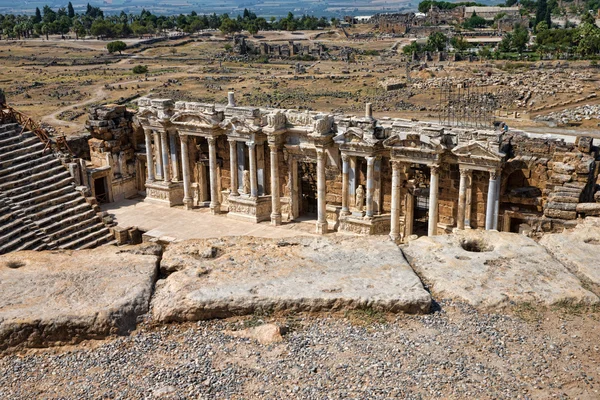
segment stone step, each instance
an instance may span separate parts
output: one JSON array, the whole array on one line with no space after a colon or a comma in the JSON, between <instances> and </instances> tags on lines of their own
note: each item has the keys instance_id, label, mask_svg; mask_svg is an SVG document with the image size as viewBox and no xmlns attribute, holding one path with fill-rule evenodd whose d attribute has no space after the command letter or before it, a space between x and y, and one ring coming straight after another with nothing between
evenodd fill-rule
<instances>
[{"instance_id":1,"label":"stone step","mask_svg":"<svg viewBox=\"0 0 600 400\"><path fill-rule=\"evenodd\" d=\"M59 196L51 197L44 201L35 203L32 205L23 208L23 212L27 215L37 215L45 210L61 204L65 204L70 201L78 199L85 201L84 197L78 192L72 190L72 187L69 191Z\"/></svg>"},{"instance_id":2,"label":"stone step","mask_svg":"<svg viewBox=\"0 0 600 400\"><path fill-rule=\"evenodd\" d=\"M68 179L72 182L72 178L66 170L62 173L56 174L34 182L11 189L5 191L5 194L10 197L17 196L17 195L33 191L39 188L43 188L45 191L48 186L61 181Z\"/></svg>"},{"instance_id":3,"label":"stone step","mask_svg":"<svg viewBox=\"0 0 600 400\"><path fill-rule=\"evenodd\" d=\"M58 231L67 227L78 223L86 219L92 219L96 217L95 213L91 208L87 210L84 210L80 213L57 220L51 224L41 229L43 232L50 236L52 236Z\"/></svg>"},{"instance_id":4,"label":"stone step","mask_svg":"<svg viewBox=\"0 0 600 400\"><path fill-rule=\"evenodd\" d=\"M0 162L4 162L18 157L24 154L28 154L33 153L37 151L42 151L45 147L43 143L38 140L33 143L26 146L20 146L19 148L6 152L0 153Z\"/></svg>"},{"instance_id":5,"label":"stone step","mask_svg":"<svg viewBox=\"0 0 600 400\"><path fill-rule=\"evenodd\" d=\"M9 124L0 125L0 138L5 138L2 136L12 131L16 131L18 130L19 131L15 133L19 133L22 129L22 128L19 124L15 123L7 123Z\"/></svg>"},{"instance_id":6,"label":"stone step","mask_svg":"<svg viewBox=\"0 0 600 400\"><path fill-rule=\"evenodd\" d=\"M61 238L64 238L73 232L82 232L89 228L101 223L101 219L96 216L91 217L93 218L86 218L69 224L64 228L56 231L50 234L51 237L55 239L56 242L61 242Z\"/></svg>"},{"instance_id":7,"label":"stone step","mask_svg":"<svg viewBox=\"0 0 600 400\"><path fill-rule=\"evenodd\" d=\"M13 143L20 142L24 137L27 138L34 136L33 133L29 132L24 132L23 135L19 135L20 130L19 128L19 131L12 131L11 136L5 138L1 140L0 141L0 149L1 149L5 146L13 144Z\"/></svg>"},{"instance_id":8,"label":"stone step","mask_svg":"<svg viewBox=\"0 0 600 400\"><path fill-rule=\"evenodd\" d=\"M32 219L35 221L43 219L48 215L53 215L62 211L73 208L85 202L85 198L84 200L81 196L68 201L61 202L53 206L47 207L44 208L32 215Z\"/></svg>"},{"instance_id":9,"label":"stone step","mask_svg":"<svg viewBox=\"0 0 600 400\"><path fill-rule=\"evenodd\" d=\"M58 161L56 157L50 153L41 157L33 158L26 158L22 160L18 163L14 163L10 166L6 168L0 169L0 177L23 171L26 171L37 166L53 160Z\"/></svg>"},{"instance_id":10,"label":"stone step","mask_svg":"<svg viewBox=\"0 0 600 400\"><path fill-rule=\"evenodd\" d=\"M38 237L33 240L28 242L17 248L13 251L34 250L42 250L46 245L47 244L43 243L43 238L39 237Z\"/></svg>"},{"instance_id":11,"label":"stone step","mask_svg":"<svg viewBox=\"0 0 600 400\"><path fill-rule=\"evenodd\" d=\"M19 235L14 239L4 245L0 245L0 254L3 254L9 251L13 251L17 247L26 243L31 239L35 239L37 235L35 231L30 231L22 235ZM0 243L4 243L1 240Z\"/></svg>"},{"instance_id":12,"label":"stone step","mask_svg":"<svg viewBox=\"0 0 600 400\"><path fill-rule=\"evenodd\" d=\"M53 233L53 238L56 244L60 247L60 245L73 241L77 239L91 234L94 232L101 230L106 227L102 223L98 221L94 221L93 223L87 225L73 231L67 234L62 235L58 235L57 231L54 235Z\"/></svg>"},{"instance_id":13,"label":"stone step","mask_svg":"<svg viewBox=\"0 0 600 400\"><path fill-rule=\"evenodd\" d=\"M17 180L23 177L30 176L39 172L47 170L56 166L62 166L59 160L53 157L46 159L44 158L43 162L31 162L27 163L19 164L21 167L15 170L9 174L4 175L0 175L0 184L10 181Z\"/></svg>"},{"instance_id":14,"label":"stone step","mask_svg":"<svg viewBox=\"0 0 600 400\"><path fill-rule=\"evenodd\" d=\"M115 245L117 244L115 239L113 235L109 232L109 233L92 242L90 242L78 248L78 250L83 250L96 247L98 246L109 245Z\"/></svg>"},{"instance_id":15,"label":"stone step","mask_svg":"<svg viewBox=\"0 0 600 400\"><path fill-rule=\"evenodd\" d=\"M0 243L2 243L2 235L3 235L7 232L11 235L13 235L23 230L21 228L22 225L25 229L28 227L23 225L23 221L9 214L9 218L10 216L12 220L6 223L3 223L0 227Z\"/></svg>"},{"instance_id":16,"label":"stone step","mask_svg":"<svg viewBox=\"0 0 600 400\"><path fill-rule=\"evenodd\" d=\"M32 174L19 179L6 181L2 178L3 183L0 183L0 191L6 191L13 188L22 186L27 184L31 182L36 182L41 180L47 177L54 176L62 172L66 172L66 170L59 162L58 165L49 166L51 168L44 169L36 173L32 173Z\"/></svg>"},{"instance_id":17,"label":"stone step","mask_svg":"<svg viewBox=\"0 0 600 400\"><path fill-rule=\"evenodd\" d=\"M63 219L84 211L90 208L89 204L85 203L80 204L76 206L62 211L56 214L51 215L43 219L35 221L36 225L43 231L47 233L45 228L51 224L58 222L59 223L64 223Z\"/></svg>"},{"instance_id":18,"label":"stone step","mask_svg":"<svg viewBox=\"0 0 600 400\"><path fill-rule=\"evenodd\" d=\"M17 205L25 208L33 204L38 204L54 198L59 197L68 193L73 193L73 189L71 185L68 184L64 186L52 191L46 192L34 197L30 197L17 202L13 201L13 203Z\"/></svg>"},{"instance_id":19,"label":"stone step","mask_svg":"<svg viewBox=\"0 0 600 400\"><path fill-rule=\"evenodd\" d=\"M25 201L29 199L39 198L50 193L47 191L57 191L69 187L73 188L73 180L71 176L67 173L68 176L66 176L60 180L48 185L49 186L39 188L30 192L26 191L20 194L11 196L13 203L18 205Z\"/></svg>"},{"instance_id":20,"label":"stone step","mask_svg":"<svg viewBox=\"0 0 600 400\"><path fill-rule=\"evenodd\" d=\"M0 144L0 149L2 153L6 153L22 148L31 146L36 143L41 143L37 137L33 136L34 137L28 136L18 136L9 139L13 140L13 143Z\"/></svg>"},{"instance_id":21,"label":"stone step","mask_svg":"<svg viewBox=\"0 0 600 400\"><path fill-rule=\"evenodd\" d=\"M9 168L14 165L20 164L27 161L31 160L35 160L36 158L44 156L46 154L41 150L37 151L37 150L19 156L10 160L0 160L0 171L6 168ZM51 155L51 152L47 153Z\"/></svg>"},{"instance_id":22,"label":"stone step","mask_svg":"<svg viewBox=\"0 0 600 400\"><path fill-rule=\"evenodd\" d=\"M91 233L85 236L76 239L72 241L59 246L59 249L81 249L85 246L89 247L95 246L99 239L104 239L112 235L106 226L98 230L95 230Z\"/></svg>"}]
</instances>

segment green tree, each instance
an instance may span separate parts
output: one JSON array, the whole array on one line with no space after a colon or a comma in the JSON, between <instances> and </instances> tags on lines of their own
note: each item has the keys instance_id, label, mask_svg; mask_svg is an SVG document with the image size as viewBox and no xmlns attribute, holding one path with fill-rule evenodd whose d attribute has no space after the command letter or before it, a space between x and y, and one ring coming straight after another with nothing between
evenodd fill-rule
<instances>
[{"instance_id":1,"label":"green tree","mask_svg":"<svg viewBox=\"0 0 600 400\"><path fill-rule=\"evenodd\" d=\"M148 72L148 67L143 65L138 65L134 67L133 66L132 72L135 74L144 74Z\"/></svg>"},{"instance_id":2,"label":"green tree","mask_svg":"<svg viewBox=\"0 0 600 400\"><path fill-rule=\"evenodd\" d=\"M124 49L125 50L127 47L126 43L122 41L112 41L114 42L109 42L106 46L109 53L113 53L118 51L120 55Z\"/></svg>"},{"instance_id":3,"label":"green tree","mask_svg":"<svg viewBox=\"0 0 600 400\"><path fill-rule=\"evenodd\" d=\"M512 43L515 48L521 55L526 48L529 41L529 33L527 29L518 25L513 33Z\"/></svg>"},{"instance_id":4,"label":"green tree","mask_svg":"<svg viewBox=\"0 0 600 400\"><path fill-rule=\"evenodd\" d=\"M429 51L441 51L445 50L448 41L448 37L441 32L433 32L428 38L427 44L426 46Z\"/></svg>"},{"instance_id":5,"label":"green tree","mask_svg":"<svg viewBox=\"0 0 600 400\"><path fill-rule=\"evenodd\" d=\"M75 12L73 6L71 2L68 3L67 11L68 9L68 14L67 14L70 19L71 17L71 19L75 17Z\"/></svg>"},{"instance_id":6,"label":"green tree","mask_svg":"<svg viewBox=\"0 0 600 400\"><path fill-rule=\"evenodd\" d=\"M450 42L453 47L460 53L462 53L469 49L471 45L468 41L461 36L454 36L451 40Z\"/></svg>"},{"instance_id":7,"label":"green tree","mask_svg":"<svg viewBox=\"0 0 600 400\"><path fill-rule=\"evenodd\" d=\"M47 24L43 24L41 27L41 32L46 36L46 40L49 40L49 29Z\"/></svg>"},{"instance_id":8,"label":"green tree","mask_svg":"<svg viewBox=\"0 0 600 400\"><path fill-rule=\"evenodd\" d=\"M39 8L37 7L36 6L35 15L33 18L33 22L36 23L40 23L42 20L41 12Z\"/></svg>"}]
</instances>

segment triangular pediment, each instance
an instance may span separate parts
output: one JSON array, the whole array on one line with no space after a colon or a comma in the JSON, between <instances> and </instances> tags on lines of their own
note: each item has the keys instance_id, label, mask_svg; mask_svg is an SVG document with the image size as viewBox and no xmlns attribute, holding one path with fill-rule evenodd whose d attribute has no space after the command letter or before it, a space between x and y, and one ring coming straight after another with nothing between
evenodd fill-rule
<instances>
[{"instance_id":1,"label":"triangular pediment","mask_svg":"<svg viewBox=\"0 0 600 400\"><path fill-rule=\"evenodd\" d=\"M501 161L505 155L498 151L488 148L483 144L479 142L470 142L472 143L463 144L456 147L452 149L452 153L459 157L465 157L479 159L484 159L496 161Z\"/></svg>"}]
</instances>

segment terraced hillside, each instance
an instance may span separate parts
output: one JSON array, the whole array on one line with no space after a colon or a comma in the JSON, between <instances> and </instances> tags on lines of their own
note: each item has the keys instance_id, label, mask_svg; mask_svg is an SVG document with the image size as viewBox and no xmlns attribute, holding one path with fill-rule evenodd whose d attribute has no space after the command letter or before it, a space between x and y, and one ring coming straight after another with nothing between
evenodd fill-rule
<instances>
[{"instance_id":1,"label":"terraced hillside","mask_svg":"<svg viewBox=\"0 0 600 400\"><path fill-rule=\"evenodd\" d=\"M81 193L75 190L75 182L52 150L44 149L44 144L31 132L23 131L22 126L16 123L0 124L0 254L18 250L67 249L85 249L112 242L113 236Z\"/></svg>"}]
</instances>

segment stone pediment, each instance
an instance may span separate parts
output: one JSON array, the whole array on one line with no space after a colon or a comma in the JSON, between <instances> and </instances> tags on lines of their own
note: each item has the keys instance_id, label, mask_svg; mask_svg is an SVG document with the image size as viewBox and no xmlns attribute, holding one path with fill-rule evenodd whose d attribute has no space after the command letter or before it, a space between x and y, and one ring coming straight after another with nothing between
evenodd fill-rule
<instances>
[{"instance_id":1,"label":"stone pediment","mask_svg":"<svg viewBox=\"0 0 600 400\"><path fill-rule=\"evenodd\" d=\"M481 159L489 161L501 162L505 155L505 154L495 150L487 148L485 145L479 142L472 142L460 145L452 149L452 153L460 159Z\"/></svg>"},{"instance_id":2,"label":"stone pediment","mask_svg":"<svg viewBox=\"0 0 600 400\"><path fill-rule=\"evenodd\" d=\"M343 132L335 136L333 140L338 144L342 144L360 146L372 147L376 145L379 141L376 137L375 139L373 132L368 132L361 129L357 127L350 127Z\"/></svg>"},{"instance_id":3,"label":"stone pediment","mask_svg":"<svg viewBox=\"0 0 600 400\"><path fill-rule=\"evenodd\" d=\"M195 112L183 111L175 114L171 119L172 123L178 126L190 128L211 129L217 128L219 125L219 121L201 113Z\"/></svg>"},{"instance_id":4,"label":"stone pediment","mask_svg":"<svg viewBox=\"0 0 600 400\"><path fill-rule=\"evenodd\" d=\"M383 142L384 147L388 148L432 152L441 152L445 150L445 146L441 142L440 138L433 138L426 135L401 132L390 137Z\"/></svg>"},{"instance_id":5,"label":"stone pediment","mask_svg":"<svg viewBox=\"0 0 600 400\"><path fill-rule=\"evenodd\" d=\"M236 117L232 117L226 119L218 125L222 129L231 131L233 134L244 135L251 135L261 131L262 127L254 124L248 120Z\"/></svg>"}]
</instances>

